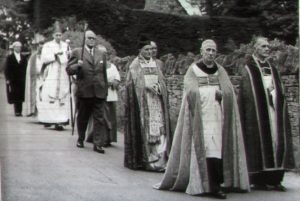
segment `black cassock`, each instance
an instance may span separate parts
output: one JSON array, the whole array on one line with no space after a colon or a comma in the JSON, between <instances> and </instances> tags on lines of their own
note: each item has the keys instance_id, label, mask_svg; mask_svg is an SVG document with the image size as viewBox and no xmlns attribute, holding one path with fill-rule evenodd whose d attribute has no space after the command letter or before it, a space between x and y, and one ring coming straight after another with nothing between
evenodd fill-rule
<instances>
[{"instance_id":1,"label":"black cassock","mask_svg":"<svg viewBox=\"0 0 300 201\"><path fill-rule=\"evenodd\" d=\"M5 65L5 75L6 81L9 81L9 84L6 84L7 95L8 103L10 104L24 102L25 86L26 70L27 64L27 60L25 56L21 55L21 60L18 62L14 54L12 52L7 58Z\"/></svg>"}]
</instances>

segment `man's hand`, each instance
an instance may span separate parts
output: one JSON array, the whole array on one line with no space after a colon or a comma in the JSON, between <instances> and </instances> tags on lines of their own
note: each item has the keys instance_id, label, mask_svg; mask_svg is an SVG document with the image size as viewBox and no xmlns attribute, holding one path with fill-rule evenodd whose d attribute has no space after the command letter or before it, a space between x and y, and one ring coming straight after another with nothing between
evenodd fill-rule
<instances>
[{"instance_id":1,"label":"man's hand","mask_svg":"<svg viewBox=\"0 0 300 201\"><path fill-rule=\"evenodd\" d=\"M153 94L157 95L161 95L160 90L160 86L158 83L151 86L152 87L147 87L146 89Z\"/></svg>"},{"instance_id":2,"label":"man's hand","mask_svg":"<svg viewBox=\"0 0 300 201\"><path fill-rule=\"evenodd\" d=\"M270 106L271 105L274 109L275 105L274 107L275 99L275 92L274 88L269 88L268 87L267 92L269 99Z\"/></svg>"},{"instance_id":3,"label":"man's hand","mask_svg":"<svg viewBox=\"0 0 300 201\"><path fill-rule=\"evenodd\" d=\"M78 65L82 66L83 64L83 60L78 60Z\"/></svg>"},{"instance_id":4,"label":"man's hand","mask_svg":"<svg viewBox=\"0 0 300 201\"><path fill-rule=\"evenodd\" d=\"M64 53L62 51L58 51L54 54L57 55L62 55Z\"/></svg>"},{"instance_id":5,"label":"man's hand","mask_svg":"<svg viewBox=\"0 0 300 201\"><path fill-rule=\"evenodd\" d=\"M117 80L112 80L114 81L110 82L110 86L111 86L113 90L118 90L119 84L120 82Z\"/></svg>"},{"instance_id":6,"label":"man's hand","mask_svg":"<svg viewBox=\"0 0 300 201\"><path fill-rule=\"evenodd\" d=\"M215 100L218 101L220 103L222 100L223 96L223 92L222 91L218 89L217 91L216 89Z\"/></svg>"}]
</instances>

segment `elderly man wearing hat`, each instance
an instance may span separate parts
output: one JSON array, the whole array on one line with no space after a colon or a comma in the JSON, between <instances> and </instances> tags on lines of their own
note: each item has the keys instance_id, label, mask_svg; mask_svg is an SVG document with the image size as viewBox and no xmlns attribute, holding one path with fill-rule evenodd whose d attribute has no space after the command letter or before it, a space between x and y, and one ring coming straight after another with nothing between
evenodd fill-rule
<instances>
[{"instance_id":1,"label":"elderly man wearing hat","mask_svg":"<svg viewBox=\"0 0 300 201\"><path fill-rule=\"evenodd\" d=\"M191 64L184 78L184 91L181 108L179 115L167 168L161 183L154 187L165 190L184 191L189 194L194 195L205 194L220 199L226 199L226 195L221 188L222 183L224 188L246 191L249 191L249 185L242 132L237 102L233 87L226 72L222 66L215 62L217 50L216 43L212 40L206 40L202 43L201 50L202 59Z\"/></svg>"},{"instance_id":2,"label":"elderly man wearing hat","mask_svg":"<svg viewBox=\"0 0 300 201\"><path fill-rule=\"evenodd\" d=\"M68 46L62 39L62 30L58 22L54 23L53 40L46 43L43 46L41 54L41 59L43 67L40 72L42 77L43 81L40 87L39 97L38 112L38 120L42 123L47 127L55 124L55 130L63 130L63 125L67 125L69 121L70 116L69 97L69 83L68 76L65 70L67 65L68 59Z\"/></svg>"},{"instance_id":3,"label":"elderly man wearing hat","mask_svg":"<svg viewBox=\"0 0 300 201\"><path fill-rule=\"evenodd\" d=\"M22 46L21 42L17 41L16 41L12 44L13 52L9 55L8 55L5 66L5 75L7 87L7 91L8 103L10 104L14 104L15 117L16 116L22 116L22 106L24 101L25 85L25 81L26 71L27 61L26 57L21 54L21 50Z\"/></svg>"},{"instance_id":4,"label":"elderly man wearing hat","mask_svg":"<svg viewBox=\"0 0 300 201\"><path fill-rule=\"evenodd\" d=\"M125 155L124 166L133 169L143 169L153 171L164 171L165 169L167 158L167 154L170 148L171 140L168 109L167 90L163 75L159 66L155 59L152 58L152 51L153 47L150 41L145 38L141 38L139 42L139 54L132 62L129 67L126 82L126 91L125 114L126 118L125 129Z\"/></svg>"},{"instance_id":5,"label":"elderly man wearing hat","mask_svg":"<svg viewBox=\"0 0 300 201\"><path fill-rule=\"evenodd\" d=\"M103 148L105 141L105 133L106 131L104 115L104 105L108 92L108 84L106 70L107 65L105 53L96 47L96 35L93 31L89 30L85 32L85 46L82 48L78 48L73 50L66 69L68 74L77 76L77 88L76 92L77 102L77 109L78 111L77 120L78 138L76 146L79 148L83 148L88 122L91 117L93 120L93 126L92 131L93 135L94 151L104 154L106 152Z\"/></svg>"}]
</instances>

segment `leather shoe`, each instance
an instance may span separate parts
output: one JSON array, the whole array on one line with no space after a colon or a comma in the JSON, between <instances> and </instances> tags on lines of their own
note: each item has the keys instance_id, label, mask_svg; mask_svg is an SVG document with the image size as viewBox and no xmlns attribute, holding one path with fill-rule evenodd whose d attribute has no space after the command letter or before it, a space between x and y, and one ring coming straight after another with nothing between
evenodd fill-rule
<instances>
[{"instance_id":1,"label":"leather shoe","mask_svg":"<svg viewBox=\"0 0 300 201\"><path fill-rule=\"evenodd\" d=\"M49 124L45 123L44 126L44 128L48 128L51 127L51 124Z\"/></svg>"},{"instance_id":2,"label":"leather shoe","mask_svg":"<svg viewBox=\"0 0 300 201\"><path fill-rule=\"evenodd\" d=\"M220 190L221 191L211 193L212 197L219 199L226 199L227 197L227 196L224 192Z\"/></svg>"},{"instance_id":3,"label":"leather shoe","mask_svg":"<svg viewBox=\"0 0 300 201\"><path fill-rule=\"evenodd\" d=\"M84 147L84 143L81 141L77 141L76 147L77 146L79 148L83 148Z\"/></svg>"},{"instance_id":4,"label":"leather shoe","mask_svg":"<svg viewBox=\"0 0 300 201\"><path fill-rule=\"evenodd\" d=\"M106 143L102 146L105 147L111 147L112 146L111 143Z\"/></svg>"},{"instance_id":5,"label":"leather shoe","mask_svg":"<svg viewBox=\"0 0 300 201\"><path fill-rule=\"evenodd\" d=\"M93 150L96 152L103 154L105 153L105 151L101 146L97 146L95 144Z\"/></svg>"},{"instance_id":6,"label":"leather shoe","mask_svg":"<svg viewBox=\"0 0 300 201\"><path fill-rule=\"evenodd\" d=\"M285 187L281 184L277 184L279 185L275 185L273 189L273 190L282 192L286 192L287 191L286 187Z\"/></svg>"},{"instance_id":7,"label":"leather shoe","mask_svg":"<svg viewBox=\"0 0 300 201\"><path fill-rule=\"evenodd\" d=\"M55 130L60 131L64 130L64 127L62 125L56 124L55 126Z\"/></svg>"}]
</instances>

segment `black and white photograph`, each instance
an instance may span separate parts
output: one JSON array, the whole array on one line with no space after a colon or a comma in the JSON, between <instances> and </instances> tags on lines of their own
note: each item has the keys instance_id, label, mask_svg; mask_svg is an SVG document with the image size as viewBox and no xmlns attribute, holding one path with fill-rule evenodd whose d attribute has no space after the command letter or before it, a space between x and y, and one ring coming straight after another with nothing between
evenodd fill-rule
<instances>
[{"instance_id":1,"label":"black and white photograph","mask_svg":"<svg viewBox=\"0 0 300 201\"><path fill-rule=\"evenodd\" d=\"M0 0L0 201L204 201L226 200L233 201L295 201L300 199L300 151L299 28L299 2L295 0Z\"/></svg>"}]
</instances>

